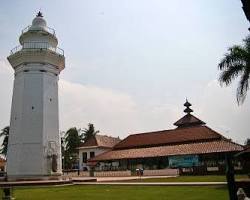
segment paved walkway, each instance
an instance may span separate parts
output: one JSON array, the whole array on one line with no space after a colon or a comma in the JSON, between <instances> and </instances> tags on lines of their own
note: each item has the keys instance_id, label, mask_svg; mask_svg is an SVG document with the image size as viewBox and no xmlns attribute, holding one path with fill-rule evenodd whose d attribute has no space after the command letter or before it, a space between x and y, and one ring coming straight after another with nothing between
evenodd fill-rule
<instances>
[{"instance_id":1,"label":"paved walkway","mask_svg":"<svg viewBox=\"0 0 250 200\"><path fill-rule=\"evenodd\" d=\"M104 182L119 181L135 180L138 180L145 179L158 178L166 178L177 177L175 176L140 176L142 177L136 176L130 176L128 177L95 177L97 178L97 182Z\"/></svg>"},{"instance_id":2,"label":"paved walkway","mask_svg":"<svg viewBox=\"0 0 250 200\"><path fill-rule=\"evenodd\" d=\"M224 182L151 182L153 183L149 182L74 182L74 184L79 185L110 185L133 186L212 186L225 185L228 183Z\"/></svg>"},{"instance_id":3,"label":"paved walkway","mask_svg":"<svg viewBox=\"0 0 250 200\"><path fill-rule=\"evenodd\" d=\"M143 177L136 176L120 177L87 177L75 176L73 177L69 177L73 180L78 181L80 182L81 180L94 179L92 178L96 179L97 182L108 182L121 181L138 180L144 179L159 178L166 178L177 177L175 176L141 176Z\"/></svg>"},{"instance_id":4,"label":"paved walkway","mask_svg":"<svg viewBox=\"0 0 250 200\"><path fill-rule=\"evenodd\" d=\"M3 187L21 186L33 186L50 185L60 185L71 184L74 182L71 180L44 180L32 181L28 180L30 181L12 181L4 182L0 182L0 188Z\"/></svg>"},{"instance_id":5,"label":"paved walkway","mask_svg":"<svg viewBox=\"0 0 250 200\"><path fill-rule=\"evenodd\" d=\"M174 177L176 176L144 176L140 177L136 176L132 176L128 177L95 177L97 178L97 182L87 182L83 180L87 177L76 177L72 178L74 184L85 185L139 185L158 186L199 186L218 185L225 185L228 183L226 182L140 182L141 179L160 178L164 178ZM125 181L130 181L128 180L137 180L137 182L127 182Z\"/></svg>"},{"instance_id":6,"label":"paved walkway","mask_svg":"<svg viewBox=\"0 0 250 200\"><path fill-rule=\"evenodd\" d=\"M96 179L97 182L109 182L120 181L137 180L143 179L156 178L164 178L177 177L175 176L141 176L143 177L136 176L120 177L86 177L74 176L76 177L71 177L71 179L79 182L90 179Z\"/></svg>"},{"instance_id":7,"label":"paved walkway","mask_svg":"<svg viewBox=\"0 0 250 200\"><path fill-rule=\"evenodd\" d=\"M144 176L140 177L136 176L132 176L128 177L78 177L66 178L65 176L63 180L49 180L31 181L27 181L5 182L0 182L0 189L1 187L12 186L22 186L27 185L25 186L46 185L65 185L69 184L78 185L106 185L137 186L190 186L204 186L221 185L225 185L228 183L226 182L147 182L139 181L143 179L156 178L164 178L173 177L171 176ZM129 180L137 180L137 182L129 182Z\"/></svg>"}]
</instances>

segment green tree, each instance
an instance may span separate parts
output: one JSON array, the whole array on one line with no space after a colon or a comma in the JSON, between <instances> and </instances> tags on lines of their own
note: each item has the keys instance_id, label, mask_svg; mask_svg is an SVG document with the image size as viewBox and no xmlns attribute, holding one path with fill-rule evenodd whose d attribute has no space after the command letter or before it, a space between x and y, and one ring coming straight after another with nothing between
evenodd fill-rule
<instances>
[{"instance_id":1,"label":"green tree","mask_svg":"<svg viewBox=\"0 0 250 200\"><path fill-rule=\"evenodd\" d=\"M65 141L64 139L65 144L65 148L63 153L64 155L64 162L65 166L64 167L68 169L72 168L74 164L77 164L78 152L78 148L81 142L81 137L79 134L80 129L79 131L76 127L73 127L68 130L65 135Z\"/></svg>"},{"instance_id":2,"label":"green tree","mask_svg":"<svg viewBox=\"0 0 250 200\"><path fill-rule=\"evenodd\" d=\"M231 84L233 80L239 77L239 83L237 89L236 96L238 105L242 104L246 98L247 92L249 88L250 64L250 35L243 40L244 43L243 46L237 45L230 47L224 57L219 64L218 67L221 72L219 79L219 80L222 85L224 84L227 86Z\"/></svg>"},{"instance_id":3,"label":"green tree","mask_svg":"<svg viewBox=\"0 0 250 200\"><path fill-rule=\"evenodd\" d=\"M82 136L81 134L82 139L84 142L87 141L90 137L95 136L98 132L99 134L99 130L96 131L94 125L90 123L88 124L88 128L85 128L83 131Z\"/></svg>"},{"instance_id":4,"label":"green tree","mask_svg":"<svg viewBox=\"0 0 250 200\"><path fill-rule=\"evenodd\" d=\"M8 145L9 131L9 126L6 126L5 128L1 130L0 135L0 137L3 137L2 145L1 146L0 153L4 155L6 158Z\"/></svg>"}]
</instances>

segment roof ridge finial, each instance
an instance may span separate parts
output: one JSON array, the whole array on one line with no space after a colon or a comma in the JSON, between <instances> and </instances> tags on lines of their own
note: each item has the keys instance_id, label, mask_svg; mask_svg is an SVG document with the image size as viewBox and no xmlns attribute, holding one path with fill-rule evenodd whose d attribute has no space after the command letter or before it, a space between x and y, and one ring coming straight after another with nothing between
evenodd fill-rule
<instances>
[{"instance_id":1,"label":"roof ridge finial","mask_svg":"<svg viewBox=\"0 0 250 200\"><path fill-rule=\"evenodd\" d=\"M39 11L36 16L37 17L43 17L43 15L41 11L41 9L39 9Z\"/></svg>"},{"instance_id":2,"label":"roof ridge finial","mask_svg":"<svg viewBox=\"0 0 250 200\"><path fill-rule=\"evenodd\" d=\"M184 105L186 108L184 110L185 113L189 114L194 111L189 107L193 105L192 104L188 102L187 97L186 99L186 103L185 101Z\"/></svg>"}]
</instances>

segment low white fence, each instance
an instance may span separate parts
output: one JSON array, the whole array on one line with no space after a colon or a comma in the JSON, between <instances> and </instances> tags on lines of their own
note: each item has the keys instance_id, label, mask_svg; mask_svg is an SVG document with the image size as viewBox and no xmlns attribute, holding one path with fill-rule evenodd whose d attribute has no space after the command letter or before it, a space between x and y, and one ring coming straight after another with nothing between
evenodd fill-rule
<instances>
[{"instance_id":1,"label":"low white fence","mask_svg":"<svg viewBox=\"0 0 250 200\"><path fill-rule=\"evenodd\" d=\"M174 176L179 175L179 170L177 169L162 169L158 170L144 170L143 172L143 176Z\"/></svg>"},{"instance_id":2,"label":"low white fence","mask_svg":"<svg viewBox=\"0 0 250 200\"><path fill-rule=\"evenodd\" d=\"M97 177L124 177L131 176L131 171L126 170L128 171L102 171L94 172L94 176Z\"/></svg>"},{"instance_id":3,"label":"low white fence","mask_svg":"<svg viewBox=\"0 0 250 200\"><path fill-rule=\"evenodd\" d=\"M179 175L179 170L177 169L162 169L158 170L144 170L143 172L143 176L174 176ZM125 171L95 171L94 174L95 177L126 177L131 176L131 171L127 170ZM88 171L80 171L78 176L78 171L74 172L65 173L66 176L71 177L90 177L90 172Z\"/></svg>"}]
</instances>

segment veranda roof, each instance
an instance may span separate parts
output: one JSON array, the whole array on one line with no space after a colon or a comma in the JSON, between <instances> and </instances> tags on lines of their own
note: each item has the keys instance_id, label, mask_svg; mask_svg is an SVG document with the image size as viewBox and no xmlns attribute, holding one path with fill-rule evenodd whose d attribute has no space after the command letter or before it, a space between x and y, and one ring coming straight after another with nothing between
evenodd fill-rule
<instances>
[{"instance_id":1,"label":"veranda roof","mask_svg":"<svg viewBox=\"0 0 250 200\"><path fill-rule=\"evenodd\" d=\"M136 148L117 150L112 150L99 155L89 160L90 161L102 161L115 160L126 159L145 158L162 157L164 156L183 155L206 154L211 153L234 152L238 152L243 150L242 146L234 143L227 140L216 140L218 141L201 142L184 144L170 145L161 146L144 148Z\"/></svg>"}]
</instances>

